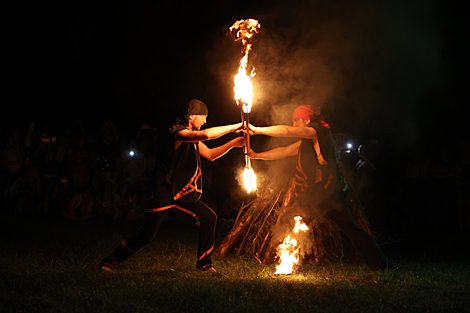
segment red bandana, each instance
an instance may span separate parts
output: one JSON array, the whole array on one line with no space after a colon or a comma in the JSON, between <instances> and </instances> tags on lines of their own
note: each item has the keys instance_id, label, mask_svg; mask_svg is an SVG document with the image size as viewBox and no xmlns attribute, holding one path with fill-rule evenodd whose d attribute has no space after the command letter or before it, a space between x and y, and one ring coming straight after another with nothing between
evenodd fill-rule
<instances>
[{"instance_id":1,"label":"red bandana","mask_svg":"<svg viewBox=\"0 0 470 313\"><path fill-rule=\"evenodd\" d=\"M298 118L312 121L317 114L313 108L309 105L301 105L295 109L292 115L293 120L294 119ZM330 126L325 121L321 120L320 123L323 127L330 129Z\"/></svg>"},{"instance_id":2,"label":"red bandana","mask_svg":"<svg viewBox=\"0 0 470 313\"><path fill-rule=\"evenodd\" d=\"M309 105L301 105L295 109L292 115L293 120L294 119L298 118L312 120L315 115L315 112L313 108Z\"/></svg>"}]
</instances>

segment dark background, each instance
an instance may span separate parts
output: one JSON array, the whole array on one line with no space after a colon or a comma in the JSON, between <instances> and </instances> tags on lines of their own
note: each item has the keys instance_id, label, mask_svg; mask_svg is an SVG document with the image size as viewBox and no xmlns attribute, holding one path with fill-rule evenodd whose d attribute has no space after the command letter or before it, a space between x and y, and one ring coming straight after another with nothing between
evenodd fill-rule
<instances>
[{"instance_id":1,"label":"dark background","mask_svg":"<svg viewBox=\"0 0 470 313\"><path fill-rule=\"evenodd\" d=\"M43 119L59 122L71 116L99 119L111 113L124 126L143 123L157 123L179 113L176 109L193 97L203 98L211 109L210 122L229 122L238 119L232 98L233 74L237 68L241 46L226 35L228 27L238 19L257 18L262 26L262 33L257 36L250 62L256 67L254 118L268 117L269 108L288 103L296 104L307 103L321 107L330 120L346 131L360 132L373 127L372 135L408 136L397 141L412 143L426 132L435 130L460 133L465 118L459 110L464 108L467 99L468 41L466 34L468 27L464 20L467 11L463 1L372 1L362 0L351 4L346 1L297 1L293 4L282 1L215 1L193 2L116 1L110 2L75 1L57 4L44 4L39 1L5 1L2 5L2 105L14 114L2 114L3 122L20 123Z\"/></svg>"},{"instance_id":2,"label":"dark background","mask_svg":"<svg viewBox=\"0 0 470 313\"><path fill-rule=\"evenodd\" d=\"M250 120L255 124L290 123L290 115L295 105L310 104L321 108L339 138L370 146L369 155L378 169L380 184L397 185L404 177L406 161L417 147L431 159L444 146L450 150L456 163L459 147L468 142L467 118L469 49L466 1L423 0L405 1L196 1L192 2L130 1L66 1L54 4L32 1L3 1L1 5L1 20L2 126L5 131L16 127L24 135L30 122L34 122L40 127L47 124L52 133L74 126L77 119L83 118L88 131L98 130L106 118L112 118L123 134L134 133L142 123L163 128L178 115L182 106L191 98L198 98L207 103L210 111L207 126L238 122L240 116L233 98L232 84L241 54L241 45L226 34L229 27L238 19L255 18L261 23L261 32L255 36L250 62L256 68L254 105ZM253 145L257 150L270 145L265 139L255 139Z\"/></svg>"}]
</instances>

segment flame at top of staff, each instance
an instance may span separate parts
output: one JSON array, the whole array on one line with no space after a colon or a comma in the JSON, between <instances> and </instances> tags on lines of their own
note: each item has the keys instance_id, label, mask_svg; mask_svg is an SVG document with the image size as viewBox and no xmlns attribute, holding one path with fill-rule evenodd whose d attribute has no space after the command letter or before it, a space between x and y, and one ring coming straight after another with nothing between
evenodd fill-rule
<instances>
[{"instance_id":1,"label":"flame at top of staff","mask_svg":"<svg viewBox=\"0 0 470 313\"><path fill-rule=\"evenodd\" d=\"M254 34L258 32L261 26L257 20L253 19L248 19L244 20L239 20L237 21L229 28L231 32L236 29L236 36L235 40L238 41L238 40L242 40L243 45L245 45L247 39L251 38Z\"/></svg>"},{"instance_id":2,"label":"flame at top of staff","mask_svg":"<svg viewBox=\"0 0 470 313\"><path fill-rule=\"evenodd\" d=\"M235 40L237 41L242 40L244 55L240 61L238 72L234 78L234 87L235 99L238 105L243 105L242 109L244 113L250 113L252 104L253 90L251 78L255 76L255 70L254 66L249 74L247 74L248 60L248 56L252 48L252 44L248 43L246 39L252 38L253 35L258 32L261 26L257 20L253 19L249 19L245 20L237 20L230 28L231 33L236 29L236 36Z\"/></svg>"}]
</instances>

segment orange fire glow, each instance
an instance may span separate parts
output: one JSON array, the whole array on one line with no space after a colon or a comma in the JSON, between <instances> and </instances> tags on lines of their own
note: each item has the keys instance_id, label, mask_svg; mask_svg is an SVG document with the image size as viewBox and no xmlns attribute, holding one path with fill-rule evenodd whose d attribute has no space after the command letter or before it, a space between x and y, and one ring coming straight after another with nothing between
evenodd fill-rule
<instances>
[{"instance_id":1,"label":"orange fire glow","mask_svg":"<svg viewBox=\"0 0 470 313\"><path fill-rule=\"evenodd\" d=\"M245 20L237 20L230 28L230 32L236 31L236 41L242 40L244 54L239 63L238 71L234 78L234 97L238 105L242 111L242 119L245 129L248 129L248 115L251 111L253 94L253 87L251 78L255 76L255 69L253 66L251 71L248 70L248 63L249 54L252 49L252 44L248 43L247 39L253 38L251 37L260 30L260 25L257 20L251 19ZM256 174L254 172L251 166L251 159L246 156L246 165L243 176L244 186L248 193L257 190ZM250 148L249 134L245 134L246 142L246 149Z\"/></svg>"},{"instance_id":2,"label":"orange fire glow","mask_svg":"<svg viewBox=\"0 0 470 313\"><path fill-rule=\"evenodd\" d=\"M253 169L251 168L245 168L244 171L243 176L244 186L247 192L250 193L257 190L257 179L256 174L255 174Z\"/></svg>"},{"instance_id":3,"label":"orange fire glow","mask_svg":"<svg viewBox=\"0 0 470 313\"><path fill-rule=\"evenodd\" d=\"M298 263L300 258L299 255L299 249L297 246L298 241L294 238L292 238L290 233L283 241L279 246L280 256L280 265L276 266L276 270L275 275L284 274L292 274L293 269L294 265ZM304 232L309 230L308 226L302 222L302 217L297 216L293 218L296 222L293 230L294 234L298 234L300 231Z\"/></svg>"},{"instance_id":4,"label":"orange fire glow","mask_svg":"<svg viewBox=\"0 0 470 313\"><path fill-rule=\"evenodd\" d=\"M243 113L250 113L251 111L253 92L253 88L251 78L255 76L255 71L254 67L249 75L247 75L248 55L251 49L251 45L249 43L246 47L244 56L240 61L238 72L234 77L234 89L235 99L238 105L243 105Z\"/></svg>"}]
</instances>

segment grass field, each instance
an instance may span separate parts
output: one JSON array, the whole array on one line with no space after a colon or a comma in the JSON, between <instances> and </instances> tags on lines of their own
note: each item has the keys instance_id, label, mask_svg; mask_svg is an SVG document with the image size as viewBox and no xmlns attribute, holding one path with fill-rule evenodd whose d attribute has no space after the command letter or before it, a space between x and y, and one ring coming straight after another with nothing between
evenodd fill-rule
<instances>
[{"instance_id":1,"label":"grass field","mask_svg":"<svg viewBox=\"0 0 470 313\"><path fill-rule=\"evenodd\" d=\"M0 312L236 312L470 312L470 267L468 247L462 242L457 245L453 237L422 241L418 239L383 248L399 266L399 272L374 272L359 264L333 264L322 267L312 264L305 264L298 274L290 276L274 276L275 267L260 264L252 257L238 257L214 258L217 274L206 274L195 269L195 256L198 230L196 226L186 223L165 222L155 241L112 273L98 271L97 265L120 241L138 230L141 222L97 220L74 222L55 219L23 219L12 217L0 217L0 231L2 237L0 263ZM218 242L223 239L219 233Z\"/></svg>"}]
</instances>

